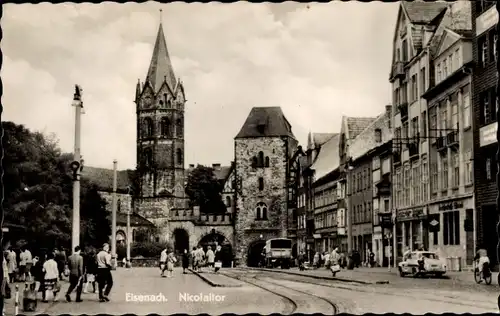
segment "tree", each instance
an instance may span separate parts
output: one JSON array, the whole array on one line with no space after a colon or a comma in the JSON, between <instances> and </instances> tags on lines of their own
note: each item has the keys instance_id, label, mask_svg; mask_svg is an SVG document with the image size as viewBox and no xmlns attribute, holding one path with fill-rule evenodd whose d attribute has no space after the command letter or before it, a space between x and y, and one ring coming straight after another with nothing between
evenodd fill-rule
<instances>
[{"instance_id":1,"label":"tree","mask_svg":"<svg viewBox=\"0 0 500 316\"><path fill-rule=\"evenodd\" d=\"M102 244L109 241L109 237L111 234L111 223L106 208L106 201L101 196L98 191L98 188L93 184L86 181L82 181L83 195L81 206L81 240L82 244L98 247L102 246Z\"/></svg>"},{"instance_id":2,"label":"tree","mask_svg":"<svg viewBox=\"0 0 500 316\"><path fill-rule=\"evenodd\" d=\"M2 183L4 191L4 222L26 226L26 232L20 237L24 239L34 247L51 247L58 245L69 247L71 238L72 192L72 173L69 167L72 158L71 154L61 153L56 139L39 132L31 132L23 126L10 122L1 122L4 132L2 143L4 150L4 157L2 163L4 174ZM103 202L92 187L82 181L81 199L84 240L94 243L101 240L109 224L101 218Z\"/></svg>"},{"instance_id":3,"label":"tree","mask_svg":"<svg viewBox=\"0 0 500 316\"><path fill-rule=\"evenodd\" d=\"M220 182L216 178L212 168L199 165L194 169L192 170L188 177L185 191L189 198L190 203L190 207L199 206L202 213L209 214L220 214L226 212L226 207L222 199L221 194L223 187Z\"/></svg>"}]
</instances>

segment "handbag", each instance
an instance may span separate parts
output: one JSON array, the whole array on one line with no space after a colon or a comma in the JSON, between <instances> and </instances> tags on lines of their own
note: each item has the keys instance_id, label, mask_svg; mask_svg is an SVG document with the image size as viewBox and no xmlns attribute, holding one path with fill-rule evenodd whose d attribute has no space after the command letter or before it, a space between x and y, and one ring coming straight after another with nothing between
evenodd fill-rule
<instances>
[{"instance_id":1,"label":"handbag","mask_svg":"<svg viewBox=\"0 0 500 316\"><path fill-rule=\"evenodd\" d=\"M336 273L336 272L340 272L340 270L341 270L339 265L337 264L332 264L330 268L331 272Z\"/></svg>"}]
</instances>

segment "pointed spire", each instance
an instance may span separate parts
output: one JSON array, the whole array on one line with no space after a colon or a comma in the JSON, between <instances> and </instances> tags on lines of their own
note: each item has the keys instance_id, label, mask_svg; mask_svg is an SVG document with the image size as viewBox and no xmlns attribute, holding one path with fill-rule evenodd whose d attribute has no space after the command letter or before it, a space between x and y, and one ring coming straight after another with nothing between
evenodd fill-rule
<instances>
[{"instance_id":1,"label":"pointed spire","mask_svg":"<svg viewBox=\"0 0 500 316\"><path fill-rule=\"evenodd\" d=\"M140 96L142 88L141 90L141 85L140 80L139 78L136 86L136 100L138 100Z\"/></svg>"},{"instance_id":2,"label":"pointed spire","mask_svg":"<svg viewBox=\"0 0 500 316\"><path fill-rule=\"evenodd\" d=\"M166 42L161 21L161 9L160 11L160 22L155 44L153 51L153 55L151 61L147 75L146 81L148 81L156 94L161 86L165 81L171 90L175 89L176 79L172 65L167 48Z\"/></svg>"}]
</instances>

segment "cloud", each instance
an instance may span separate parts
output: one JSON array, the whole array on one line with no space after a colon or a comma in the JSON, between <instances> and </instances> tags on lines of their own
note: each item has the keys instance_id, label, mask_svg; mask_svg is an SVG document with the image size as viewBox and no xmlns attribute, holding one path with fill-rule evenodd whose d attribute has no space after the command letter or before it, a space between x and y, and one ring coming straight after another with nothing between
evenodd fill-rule
<instances>
[{"instance_id":1,"label":"cloud","mask_svg":"<svg viewBox=\"0 0 500 316\"><path fill-rule=\"evenodd\" d=\"M388 75L391 58L391 42L398 4L341 2L305 5L291 2L283 4L253 4L240 2L232 4L188 4L177 2L169 5L133 3L6 5L2 22L4 34L2 49L5 57L2 72L4 87L4 119L24 124L29 128L56 133L64 150L72 152L74 111L70 106L75 82L83 87L86 113L83 118L82 152L88 165L110 167L114 158L118 159L120 168L134 168L136 156L136 123L134 97L137 80L144 80L150 60L159 20L158 8L163 8L163 25L175 73L184 83L188 101L186 105L186 163L229 163L233 158L233 139L253 106L281 106L300 142L305 144L308 131L335 132L340 130L340 115L374 116L383 111L390 98Z\"/></svg>"}]
</instances>

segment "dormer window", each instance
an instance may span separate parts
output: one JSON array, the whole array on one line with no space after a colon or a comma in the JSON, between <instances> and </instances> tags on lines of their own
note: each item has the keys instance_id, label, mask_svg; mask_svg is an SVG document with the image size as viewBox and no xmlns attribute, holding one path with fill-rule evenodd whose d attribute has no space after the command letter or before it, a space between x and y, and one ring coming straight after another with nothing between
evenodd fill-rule
<instances>
[{"instance_id":1,"label":"dormer window","mask_svg":"<svg viewBox=\"0 0 500 316\"><path fill-rule=\"evenodd\" d=\"M381 129L377 128L374 132L375 132L375 141L376 143L380 143L382 140L382 133Z\"/></svg>"}]
</instances>

